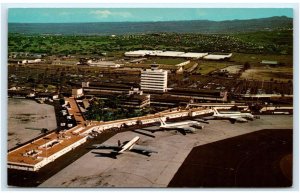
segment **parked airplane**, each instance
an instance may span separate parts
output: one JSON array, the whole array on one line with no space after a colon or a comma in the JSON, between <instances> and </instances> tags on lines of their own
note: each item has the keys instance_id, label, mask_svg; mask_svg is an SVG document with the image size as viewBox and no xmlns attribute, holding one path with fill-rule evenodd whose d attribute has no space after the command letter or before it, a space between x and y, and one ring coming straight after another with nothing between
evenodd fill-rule
<instances>
[{"instance_id":1,"label":"parked airplane","mask_svg":"<svg viewBox=\"0 0 300 193\"><path fill-rule=\"evenodd\" d=\"M207 117L202 118L205 120L211 120L215 119L220 120L228 120L232 123L239 122L248 122L248 120L253 120L255 116L250 113L232 112L220 113L214 108L212 108L214 112L213 116Z\"/></svg>"},{"instance_id":2,"label":"parked airplane","mask_svg":"<svg viewBox=\"0 0 300 193\"><path fill-rule=\"evenodd\" d=\"M145 147L140 145L136 145L137 141L141 138L138 136L137 136L132 139L133 140L123 142L123 144L122 145L119 139L118 141L118 145L113 145L97 144L93 145L93 149L111 149L113 150L109 153L111 154L105 154L111 157L116 158L116 156L128 150L129 151L130 151L150 156L150 153L157 153L159 152L148 149ZM104 153L95 152L91 152L93 153L101 155L105 155L104 154Z\"/></svg>"},{"instance_id":3,"label":"parked airplane","mask_svg":"<svg viewBox=\"0 0 300 193\"><path fill-rule=\"evenodd\" d=\"M196 121L185 121L173 123L167 123L161 119L160 118L160 122L161 124L159 128L154 130L148 130L146 131L151 131L152 133L157 131L174 130L179 132L184 135L186 135L186 133L195 133L196 131L196 129L203 129L204 126L200 126L202 125L198 122Z\"/></svg>"},{"instance_id":4,"label":"parked airplane","mask_svg":"<svg viewBox=\"0 0 300 193\"><path fill-rule=\"evenodd\" d=\"M49 130L46 128L35 128L31 127L27 127L24 129L38 130L40 130L42 135L43 134L44 134L48 132Z\"/></svg>"}]
</instances>

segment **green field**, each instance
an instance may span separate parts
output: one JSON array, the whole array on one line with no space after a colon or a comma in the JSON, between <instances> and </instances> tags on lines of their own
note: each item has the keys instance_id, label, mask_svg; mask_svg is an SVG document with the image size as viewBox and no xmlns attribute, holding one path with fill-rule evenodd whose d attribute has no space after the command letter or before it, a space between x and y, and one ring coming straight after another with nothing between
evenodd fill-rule
<instances>
[{"instance_id":1,"label":"green field","mask_svg":"<svg viewBox=\"0 0 300 193\"><path fill-rule=\"evenodd\" d=\"M204 75L219 69L225 68L226 67L232 65L232 64L224 62L218 62L208 61L206 62L207 61L199 63L198 67L197 68L197 72L202 74Z\"/></svg>"},{"instance_id":2,"label":"green field","mask_svg":"<svg viewBox=\"0 0 300 193\"><path fill-rule=\"evenodd\" d=\"M287 55L269 54L253 54L237 53L233 53L233 54L230 60L238 63L242 63L242 64L246 62L256 65L259 64L262 60L266 60L277 61L284 64L288 66L293 66L293 56L291 55Z\"/></svg>"},{"instance_id":3,"label":"green field","mask_svg":"<svg viewBox=\"0 0 300 193\"><path fill-rule=\"evenodd\" d=\"M178 58L152 58L147 60L143 63L148 64L154 64L152 63L161 64L172 65L176 65L183 62L187 61L186 59Z\"/></svg>"}]
</instances>

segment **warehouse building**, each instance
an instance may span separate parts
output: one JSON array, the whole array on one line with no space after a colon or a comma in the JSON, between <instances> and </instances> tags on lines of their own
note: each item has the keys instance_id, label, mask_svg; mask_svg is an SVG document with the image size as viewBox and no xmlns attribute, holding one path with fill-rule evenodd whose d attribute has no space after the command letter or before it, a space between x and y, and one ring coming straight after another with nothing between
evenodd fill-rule
<instances>
[{"instance_id":1,"label":"warehouse building","mask_svg":"<svg viewBox=\"0 0 300 193\"><path fill-rule=\"evenodd\" d=\"M207 53L200 53L186 52L188 53L177 51L170 51L152 50L136 50L138 51L133 51L125 52L124 55L128 57L141 57L150 56L167 57L176 57L183 58L198 59L202 58L207 55L209 54Z\"/></svg>"},{"instance_id":2,"label":"warehouse building","mask_svg":"<svg viewBox=\"0 0 300 193\"><path fill-rule=\"evenodd\" d=\"M199 59L204 57L205 56L209 54L207 53L198 53L186 52L188 53L181 54L180 57L185 58Z\"/></svg>"},{"instance_id":3,"label":"warehouse building","mask_svg":"<svg viewBox=\"0 0 300 193\"><path fill-rule=\"evenodd\" d=\"M124 55L130 57L143 57L147 55L154 56L158 55L156 54L163 52L160 50L136 50L138 51L133 51L125 52Z\"/></svg>"},{"instance_id":4,"label":"warehouse building","mask_svg":"<svg viewBox=\"0 0 300 193\"><path fill-rule=\"evenodd\" d=\"M89 66L93 66L105 68L118 68L122 66L123 66L123 64L119 64L115 63L112 61L98 61L88 60L87 63Z\"/></svg>"},{"instance_id":5,"label":"warehouse building","mask_svg":"<svg viewBox=\"0 0 300 193\"><path fill-rule=\"evenodd\" d=\"M229 59L232 55L232 53L228 53L230 54L210 54L206 56L203 57L203 59L210 60L220 60Z\"/></svg>"},{"instance_id":6,"label":"warehouse building","mask_svg":"<svg viewBox=\"0 0 300 193\"><path fill-rule=\"evenodd\" d=\"M164 51L166 52L157 53L156 56L163 57L180 57L180 55L184 54L184 52L172 51Z\"/></svg>"},{"instance_id":7,"label":"warehouse building","mask_svg":"<svg viewBox=\"0 0 300 193\"><path fill-rule=\"evenodd\" d=\"M261 64L274 65L278 65L279 64L278 61L262 60L261 63Z\"/></svg>"}]
</instances>

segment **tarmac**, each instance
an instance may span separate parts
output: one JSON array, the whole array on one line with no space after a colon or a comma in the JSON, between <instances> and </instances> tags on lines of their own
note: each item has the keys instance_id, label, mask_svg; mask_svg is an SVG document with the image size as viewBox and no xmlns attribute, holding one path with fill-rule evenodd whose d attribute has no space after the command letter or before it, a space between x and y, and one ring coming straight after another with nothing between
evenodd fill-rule
<instances>
[{"instance_id":1,"label":"tarmac","mask_svg":"<svg viewBox=\"0 0 300 193\"><path fill-rule=\"evenodd\" d=\"M222 140L193 148L193 149L170 182L168 187L207 187L212 188L237 187L241 188L260 187L268 188L273 187L288 187L292 186L292 168L293 130L289 129L266 129Z\"/></svg>"},{"instance_id":2,"label":"tarmac","mask_svg":"<svg viewBox=\"0 0 300 193\"><path fill-rule=\"evenodd\" d=\"M132 187L167 187L174 176L194 147L200 146L214 142L258 131L266 129L293 129L293 115L261 115L260 119L256 119L247 123L238 123L232 124L226 120L212 120L207 124L203 123L204 127L193 134L183 135L175 131L163 131L152 133L141 129L134 131L129 131L116 134L105 142L105 144L116 145L118 140L122 142L130 140L136 136L140 136L139 144L159 152L147 156L131 152L127 152L117 156L117 159L93 153L96 152L106 153L110 150L93 149L39 185L39 187ZM154 126L145 129L154 129L159 127Z\"/></svg>"},{"instance_id":3,"label":"tarmac","mask_svg":"<svg viewBox=\"0 0 300 193\"><path fill-rule=\"evenodd\" d=\"M8 144L8 149L10 149L17 146L18 143L23 143L41 135L41 129L46 128L49 130L53 130L57 128L55 113L53 106L46 104L39 104L35 101L27 99L21 99L9 98L8 101Z\"/></svg>"}]
</instances>

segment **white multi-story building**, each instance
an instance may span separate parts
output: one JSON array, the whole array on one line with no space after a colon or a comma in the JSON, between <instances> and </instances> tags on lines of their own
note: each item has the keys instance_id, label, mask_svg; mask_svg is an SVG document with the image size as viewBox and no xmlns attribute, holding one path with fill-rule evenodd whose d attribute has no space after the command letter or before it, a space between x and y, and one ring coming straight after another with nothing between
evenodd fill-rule
<instances>
[{"instance_id":1,"label":"white multi-story building","mask_svg":"<svg viewBox=\"0 0 300 193\"><path fill-rule=\"evenodd\" d=\"M140 87L141 85L141 90L150 91L156 91L165 92L167 89L167 81L168 75L167 71L162 69L158 69L158 65L156 64L152 64L151 67L151 69L142 70L141 73L141 80Z\"/></svg>"}]
</instances>

